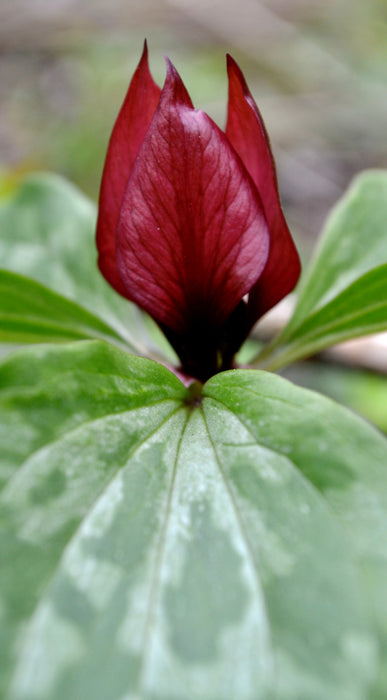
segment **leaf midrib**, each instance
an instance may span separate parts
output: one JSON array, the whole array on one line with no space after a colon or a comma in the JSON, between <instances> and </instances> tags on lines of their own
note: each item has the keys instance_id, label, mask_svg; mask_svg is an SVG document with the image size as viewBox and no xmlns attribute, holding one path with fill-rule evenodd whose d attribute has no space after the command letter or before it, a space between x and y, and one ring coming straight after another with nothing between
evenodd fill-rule
<instances>
[{"instance_id":1,"label":"leaf midrib","mask_svg":"<svg viewBox=\"0 0 387 700\"><path fill-rule=\"evenodd\" d=\"M332 515L337 523L338 525L340 522L336 519L341 516L324 497L319 489L315 485L315 484L306 477L303 472L297 464L288 454L282 452L280 448L276 451L272 446L268 444L263 440L259 442L255 435L251 431L247 423L245 423L237 413L233 412L227 404L218 398L208 394L208 398L219 404L225 409L232 414L249 434L252 438L254 444L265 448L269 452L277 456L279 455L289 463L294 469L297 475L310 490L313 491L316 497ZM247 387L243 387L244 390L249 391L258 397L261 395ZM300 408L293 403L284 400L283 403L290 405L294 408ZM265 398L273 399L273 397L267 397L265 394Z\"/></svg>"},{"instance_id":2,"label":"leaf midrib","mask_svg":"<svg viewBox=\"0 0 387 700\"><path fill-rule=\"evenodd\" d=\"M158 583L160 579L163 563L169 520L171 512L171 507L178 466L180 449L183 439L190 417L190 413L187 407L181 406L180 409L186 412L186 418L179 438L172 470L171 479L168 491L164 521L162 526L157 549L153 573L150 586L149 603L147 608L142 647L143 645L143 652L141 656L141 663L138 677L137 692L139 692L141 697L144 690L145 680L147 669L147 659L151 643L151 628L154 609L158 596Z\"/></svg>"},{"instance_id":3,"label":"leaf midrib","mask_svg":"<svg viewBox=\"0 0 387 700\"><path fill-rule=\"evenodd\" d=\"M108 418L115 416L122 416L140 410L146 409L152 406L156 406L164 403L173 402L178 404L175 409L160 425L160 427L170 418L177 413L181 406L180 402L172 399L163 399L155 402L119 411L105 413L101 416L88 420L82 422L58 436L54 439L40 446L30 453L27 458L20 462L15 471L10 476L8 480L4 482L0 492L4 492L5 488L11 485L13 480L19 478L21 471L29 465L29 462L43 451L59 445L70 436L76 435L78 431L81 431L85 428L93 425ZM158 429L158 427L143 439L145 441L155 433Z\"/></svg>"},{"instance_id":4,"label":"leaf midrib","mask_svg":"<svg viewBox=\"0 0 387 700\"><path fill-rule=\"evenodd\" d=\"M289 342L289 347L299 342L307 341L317 335L324 334L327 330L331 333L337 331L340 327L349 323L352 323L371 311L387 308L387 302L383 301L371 303L365 306L360 310L356 312L349 312L343 315L339 319L327 321L323 324L311 329L308 333L302 334L303 326L309 324L314 321L314 314L307 318L294 332L293 339L291 338ZM357 327L355 330L360 336L363 332L361 327ZM328 307L324 307L321 311L315 313L317 317L322 311L326 311Z\"/></svg>"},{"instance_id":5,"label":"leaf midrib","mask_svg":"<svg viewBox=\"0 0 387 700\"><path fill-rule=\"evenodd\" d=\"M267 607L267 604L256 559L254 555L253 549L244 524L243 519L232 491L230 484L222 467L218 453L210 432L207 419L203 405L200 408L202 414L203 420L212 449L217 467L235 515L235 520L238 526L241 537L243 541L255 575L257 589L259 593L260 600L262 601L262 610L266 625L267 632L268 656L270 655L271 663L271 672L273 675L274 669L274 656L270 620ZM254 444L258 444L255 440ZM236 414L232 413L233 417Z\"/></svg>"},{"instance_id":6,"label":"leaf midrib","mask_svg":"<svg viewBox=\"0 0 387 700\"><path fill-rule=\"evenodd\" d=\"M50 592L55 584L55 580L62 563L73 542L79 534L85 520L92 511L97 503L106 491L113 483L119 473L121 472L147 440L152 437L167 424L169 420L173 418L183 408L180 402L176 409L159 423L149 434L136 445L133 448L125 458L125 462L117 467L92 501L62 551L51 573L35 606L28 617L23 626L23 631L18 641L18 646L21 651L16 659L16 663L11 672L7 687L5 688L6 692L11 688L18 665L19 659L23 657L23 648L26 642L29 630L40 610L50 596Z\"/></svg>"}]
</instances>

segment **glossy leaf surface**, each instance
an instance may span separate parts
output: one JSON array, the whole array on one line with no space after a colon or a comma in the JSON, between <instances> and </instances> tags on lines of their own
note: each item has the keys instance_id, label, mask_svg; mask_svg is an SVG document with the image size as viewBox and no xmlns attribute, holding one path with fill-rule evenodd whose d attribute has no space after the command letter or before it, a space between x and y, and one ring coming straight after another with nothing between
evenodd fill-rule
<instances>
[{"instance_id":1,"label":"glossy leaf surface","mask_svg":"<svg viewBox=\"0 0 387 700\"><path fill-rule=\"evenodd\" d=\"M0 201L0 259L2 267L35 280L83 307L112 328L112 335L119 335L132 351L146 354L144 344L149 338L140 313L136 307L118 296L103 279L96 265L95 233L96 207L81 192L60 177L48 174L30 175L16 188L12 194ZM22 305L19 313L23 313Z\"/></svg>"},{"instance_id":2,"label":"glossy leaf surface","mask_svg":"<svg viewBox=\"0 0 387 700\"><path fill-rule=\"evenodd\" d=\"M284 346L277 351L278 356L267 362L271 369L278 367L347 339L387 329L387 171L366 171L357 177L347 193L335 208L327 222L318 250L301 286L298 302L291 320L275 344Z\"/></svg>"},{"instance_id":3,"label":"glossy leaf surface","mask_svg":"<svg viewBox=\"0 0 387 700\"><path fill-rule=\"evenodd\" d=\"M31 279L5 270L0 270L0 341L11 343L59 342L67 340L98 338L105 338L114 343L123 343L118 334L114 333L113 329L104 323L100 319L66 298L55 293Z\"/></svg>"},{"instance_id":4,"label":"glossy leaf surface","mask_svg":"<svg viewBox=\"0 0 387 700\"><path fill-rule=\"evenodd\" d=\"M264 372L236 371L217 375L205 385L201 403L165 368L149 361L131 357L98 341L60 347L37 347L10 357L0 368L2 444L2 504L6 571L2 579L3 619L1 626L7 658L2 670L5 698L24 700L72 697L170 699L260 698L363 699L376 665L373 625L383 636L386 610L382 593L386 572L386 443L375 430L328 400ZM378 615L367 617L367 609L378 601Z\"/></svg>"}]
</instances>

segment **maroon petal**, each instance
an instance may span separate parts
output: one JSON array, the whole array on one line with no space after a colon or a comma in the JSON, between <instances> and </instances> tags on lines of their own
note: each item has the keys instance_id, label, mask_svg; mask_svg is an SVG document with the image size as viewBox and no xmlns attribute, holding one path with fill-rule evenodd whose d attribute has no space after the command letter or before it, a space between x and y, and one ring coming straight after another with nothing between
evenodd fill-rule
<instances>
[{"instance_id":1,"label":"maroon petal","mask_svg":"<svg viewBox=\"0 0 387 700\"><path fill-rule=\"evenodd\" d=\"M105 163L100 191L99 212L97 227L97 246L99 253L98 265L102 273L109 283L122 295L131 298L122 282L118 272L116 260L116 233L123 196L134 162L158 103L161 91L159 87L155 84L149 71L147 46L145 41L143 53L114 126L110 141Z\"/></svg>"},{"instance_id":2,"label":"maroon petal","mask_svg":"<svg viewBox=\"0 0 387 700\"><path fill-rule=\"evenodd\" d=\"M300 265L299 258L284 217L280 203L274 162L268 138L261 115L250 93L242 72L234 60L228 54L227 63L229 82L229 97L226 133L228 139L238 153L256 185L261 198L270 233L270 251L265 269L250 293L248 302L251 325L264 313L279 301L295 287L300 274Z\"/></svg>"},{"instance_id":3,"label":"maroon petal","mask_svg":"<svg viewBox=\"0 0 387 700\"><path fill-rule=\"evenodd\" d=\"M167 76L158 107L133 168L123 201L118 229L117 260L120 274L130 297L162 324L179 335L190 333L196 328L219 328L259 277L266 263L269 244L268 229L256 189L245 169L224 135L205 113L194 110L188 94L178 74L172 65L168 64Z\"/></svg>"}]
</instances>

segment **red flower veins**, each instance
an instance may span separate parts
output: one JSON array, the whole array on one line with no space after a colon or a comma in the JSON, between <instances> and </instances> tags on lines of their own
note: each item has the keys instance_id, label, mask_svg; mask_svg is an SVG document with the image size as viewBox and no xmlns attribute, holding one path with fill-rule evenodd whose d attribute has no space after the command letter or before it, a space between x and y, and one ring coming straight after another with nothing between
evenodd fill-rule
<instances>
[{"instance_id":1,"label":"red flower veins","mask_svg":"<svg viewBox=\"0 0 387 700\"><path fill-rule=\"evenodd\" d=\"M136 303L156 320L176 350L185 372L204 381L214 373L231 367L234 355L258 318L294 288L300 273L299 259L280 206L274 163L263 122L238 65L228 55L229 99L226 131L222 132L204 112L195 110L181 78L171 63L167 61L167 77L162 91L154 82L149 71L146 45L115 124L109 144L101 186L97 231L98 263L103 276L123 296Z\"/></svg>"}]
</instances>

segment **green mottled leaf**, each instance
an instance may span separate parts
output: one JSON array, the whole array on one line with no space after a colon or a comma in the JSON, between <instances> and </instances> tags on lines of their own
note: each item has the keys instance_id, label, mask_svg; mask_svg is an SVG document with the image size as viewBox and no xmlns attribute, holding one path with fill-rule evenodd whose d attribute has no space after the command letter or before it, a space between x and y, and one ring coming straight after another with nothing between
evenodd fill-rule
<instances>
[{"instance_id":1,"label":"green mottled leaf","mask_svg":"<svg viewBox=\"0 0 387 700\"><path fill-rule=\"evenodd\" d=\"M141 354L148 354L147 347L159 355L157 348L151 340L149 330L150 319L144 326L143 315L136 307L113 291L98 271L95 238L96 207L76 188L58 176L50 174L29 175L9 196L0 199L0 259L1 267L24 276L32 278L59 294L75 302L100 319L112 329L112 335L118 335L131 351Z\"/></svg>"},{"instance_id":2,"label":"green mottled leaf","mask_svg":"<svg viewBox=\"0 0 387 700\"><path fill-rule=\"evenodd\" d=\"M365 274L348 287L337 297L310 316L299 326L294 329L289 340L285 342L286 364L320 351L324 348L355 337L383 331L387 328L387 264L375 268ZM270 365L271 369L277 368L283 364L283 358L280 354Z\"/></svg>"},{"instance_id":3,"label":"green mottled leaf","mask_svg":"<svg viewBox=\"0 0 387 700\"><path fill-rule=\"evenodd\" d=\"M315 258L305 276L294 313L288 325L270 348L263 351L262 358L268 357L265 366L274 369L348 339L387 329L387 171L366 171L357 177L345 196L334 209L326 225Z\"/></svg>"},{"instance_id":4,"label":"green mottled leaf","mask_svg":"<svg viewBox=\"0 0 387 700\"><path fill-rule=\"evenodd\" d=\"M29 343L51 341L49 342L90 338L106 338L115 343L120 342L120 336L98 318L74 303L32 280L5 270L0 270L0 340L9 343Z\"/></svg>"},{"instance_id":5,"label":"green mottled leaf","mask_svg":"<svg viewBox=\"0 0 387 700\"><path fill-rule=\"evenodd\" d=\"M382 699L387 696L387 599L385 594L387 581L387 441L375 429L340 406L318 394L296 387L277 376L262 372L240 371L216 376L206 385L206 392L214 401L213 407L219 411L219 426L228 412L233 412L237 420L244 425L252 440L288 460L314 491L321 496L336 522L340 521L348 544L360 565L361 581L370 615L377 630L380 646L380 674L374 690L369 697ZM359 665L366 649L353 638L349 645L359 657ZM317 531L314 538L315 554L319 557L320 542ZM331 584L339 571L334 565L329 572ZM331 689L324 697L347 697ZM283 502L279 498L277 515L280 519ZM368 697L354 691L350 697ZM294 697L321 697L300 693ZM285 497L296 503L293 493ZM247 483L246 494L251 493L251 485ZM228 441L226 423L224 440ZM311 615L319 609L318 602ZM269 547L267 557L273 557ZM301 504L300 510L308 512ZM322 601L326 593L321 592Z\"/></svg>"},{"instance_id":6,"label":"green mottled leaf","mask_svg":"<svg viewBox=\"0 0 387 700\"><path fill-rule=\"evenodd\" d=\"M3 695L8 700L65 700L69 698L171 700L249 700L283 698L363 700L375 674L374 624L382 637L386 632L382 594L386 565L386 445L379 433L330 401L264 372L238 371L218 375L208 382L200 402L196 388L188 390L163 366L125 354L104 343L93 341L64 346L37 347L18 353L0 365L1 466L4 573L0 580L2 601ZM367 615L375 602L380 605L379 614Z\"/></svg>"}]
</instances>

